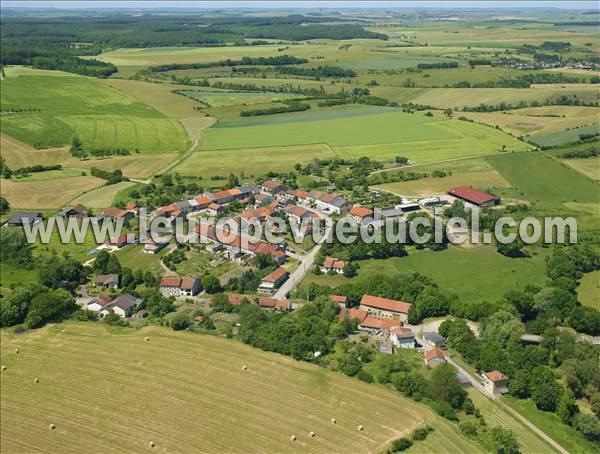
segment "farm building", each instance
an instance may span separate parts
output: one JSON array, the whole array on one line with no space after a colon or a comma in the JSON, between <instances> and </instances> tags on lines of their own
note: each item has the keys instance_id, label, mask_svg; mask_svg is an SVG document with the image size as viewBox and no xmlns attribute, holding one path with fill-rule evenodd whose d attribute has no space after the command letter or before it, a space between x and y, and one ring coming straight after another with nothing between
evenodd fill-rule
<instances>
[{"instance_id":1,"label":"farm building","mask_svg":"<svg viewBox=\"0 0 600 454\"><path fill-rule=\"evenodd\" d=\"M423 207L429 207L438 205L442 202L441 201L439 197L427 197L418 200L418 204L422 206Z\"/></svg>"},{"instance_id":2,"label":"farm building","mask_svg":"<svg viewBox=\"0 0 600 454\"><path fill-rule=\"evenodd\" d=\"M347 302L347 297L343 295L330 295L330 301L334 302L343 307L345 307L345 306Z\"/></svg>"},{"instance_id":3,"label":"farm building","mask_svg":"<svg viewBox=\"0 0 600 454\"><path fill-rule=\"evenodd\" d=\"M65 218L70 217L83 217L87 216L87 207L86 207L82 204L76 204L76 205L70 208L62 210L57 213L57 216Z\"/></svg>"},{"instance_id":4,"label":"farm building","mask_svg":"<svg viewBox=\"0 0 600 454\"><path fill-rule=\"evenodd\" d=\"M372 218L374 213L370 208L359 206L353 206L349 212L350 216L359 224L362 224L365 218Z\"/></svg>"},{"instance_id":5,"label":"farm building","mask_svg":"<svg viewBox=\"0 0 600 454\"><path fill-rule=\"evenodd\" d=\"M274 201L274 199L271 195L264 193L258 193L253 196L254 198L255 206L257 207L268 204Z\"/></svg>"},{"instance_id":6,"label":"farm building","mask_svg":"<svg viewBox=\"0 0 600 454\"><path fill-rule=\"evenodd\" d=\"M380 297L366 294L363 294L359 308L375 315L391 318L405 322L407 321L408 312L411 304L404 302Z\"/></svg>"},{"instance_id":7,"label":"farm building","mask_svg":"<svg viewBox=\"0 0 600 454\"><path fill-rule=\"evenodd\" d=\"M292 307L291 302L287 300L281 300L273 298L263 297L258 300L258 306L263 308L267 308L282 312L292 312Z\"/></svg>"},{"instance_id":8,"label":"farm building","mask_svg":"<svg viewBox=\"0 0 600 454\"><path fill-rule=\"evenodd\" d=\"M375 334L382 332L387 333L394 327L399 327L399 321L387 317L379 316L368 314L364 319L359 325L358 328L360 331L364 331Z\"/></svg>"},{"instance_id":9,"label":"farm building","mask_svg":"<svg viewBox=\"0 0 600 454\"><path fill-rule=\"evenodd\" d=\"M217 216L223 213L224 212L224 208L220 204L216 203L213 202L208 205L207 209L207 213L211 216Z\"/></svg>"},{"instance_id":10,"label":"farm building","mask_svg":"<svg viewBox=\"0 0 600 454\"><path fill-rule=\"evenodd\" d=\"M257 289L261 292L268 293L272 293L282 285L287 279L289 275L288 271L284 267L280 267L268 275L263 278L261 283Z\"/></svg>"},{"instance_id":11,"label":"farm building","mask_svg":"<svg viewBox=\"0 0 600 454\"><path fill-rule=\"evenodd\" d=\"M338 316L339 319L342 320L346 317L350 319L357 319L361 324L365 320L368 315L367 312L360 309L351 308L351 309L342 308Z\"/></svg>"},{"instance_id":12,"label":"farm building","mask_svg":"<svg viewBox=\"0 0 600 454\"><path fill-rule=\"evenodd\" d=\"M7 222L6 225L10 227L21 227L26 224L29 225L34 225L42 221L42 214L38 212L15 212L10 218Z\"/></svg>"},{"instance_id":13,"label":"farm building","mask_svg":"<svg viewBox=\"0 0 600 454\"><path fill-rule=\"evenodd\" d=\"M96 275L94 282L97 287L101 287L108 288L117 289L119 285L119 274L106 274L104 275Z\"/></svg>"},{"instance_id":14,"label":"farm building","mask_svg":"<svg viewBox=\"0 0 600 454\"><path fill-rule=\"evenodd\" d=\"M342 274L346 264L345 261L332 257L326 257L323 264L320 268L320 272L326 273L330 271L333 271L339 274Z\"/></svg>"},{"instance_id":15,"label":"farm building","mask_svg":"<svg viewBox=\"0 0 600 454\"><path fill-rule=\"evenodd\" d=\"M452 196L477 206L487 206L496 205L500 203L500 198L496 197L495 195L466 186L461 186L449 190L448 194Z\"/></svg>"},{"instance_id":16,"label":"farm building","mask_svg":"<svg viewBox=\"0 0 600 454\"><path fill-rule=\"evenodd\" d=\"M229 294L228 296L228 300L229 304L235 305L239 305L243 302L245 301L251 304L255 303L255 297L250 295L233 294Z\"/></svg>"},{"instance_id":17,"label":"farm building","mask_svg":"<svg viewBox=\"0 0 600 454\"><path fill-rule=\"evenodd\" d=\"M261 190L266 193L274 195L288 190L290 188L275 180L267 180L261 184Z\"/></svg>"},{"instance_id":18,"label":"farm building","mask_svg":"<svg viewBox=\"0 0 600 454\"><path fill-rule=\"evenodd\" d=\"M114 221L122 220L126 221L134 217L134 215L131 211L123 210L118 208L110 207L106 207L99 217L106 219L110 219Z\"/></svg>"},{"instance_id":19,"label":"farm building","mask_svg":"<svg viewBox=\"0 0 600 454\"><path fill-rule=\"evenodd\" d=\"M484 388L491 394L495 395L504 394L508 392L507 386L508 382L508 377L498 371L492 371L488 372L483 372L482 375Z\"/></svg>"},{"instance_id":20,"label":"farm building","mask_svg":"<svg viewBox=\"0 0 600 454\"><path fill-rule=\"evenodd\" d=\"M424 360L426 365L431 368L435 367L438 365L446 362L446 358L444 352L440 349L436 347L426 351L424 355Z\"/></svg>"},{"instance_id":21,"label":"farm building","mask_svg":"<svg viewBox=\"0 0 600 454\"><path fill-rule=\"evenodd\" d=\"M436 347L440 347L440 348L445 346L445 338L439 334L434 332L428 332L424 333L423 338L430 344Z\"/></svg>"},{"instance_id":22,"label":"farm building","mask_svg":"<svg viewBox=\"0 0 600 454\"><path fill-rule=\"evenodd\" d=\"M415 336L411 329L398 326L390 328L390 339L394 346L398 348L415 348L416 345Z\"/></svg>"},{"instance_id":23,"label":"farm building","mask_svg":"<svg viewBox=\"0 0 600 454\"><path fill-rule=\"evenodd\" d=\"M199 278L194 277L162 277L160 284L160 292L165 296L194 296L199 292L201 287Z\"/></svg>"},{"instance_id":24,"label":"farm building","mask_svg":"<svg viewBox=\"0 0 600 454\"><path fill-rule=\"evenodd\" d=\"M128 244L132 244L136 242L136 237L134 233L123 233L119 235L111 238L104 244L113 249L119 249L123 247Z\"/></svg>"},{"instance_id":25,"label":"farm building","mask_svg":"<svg viewBox=\"0 0 600 454\"><path fill-rule=\"evenodd\" d=\"M145 243L143 250L143 253L150 254L156 254L160 252L163 248L167 246L168 243L164 242L156 242L152 240L150 240Z\"/></svg>"},{"instance_id":26,"label":"farm building","mask_svg":"<svg viewBox=\"0 0 600 454\"><path fill-rule=\"evenodd\" d=\"M100 313L103 317L111 312L113 312L118 315L122 318L130 317L133 312L134 308L140 304L143 301L129 294L124 294L119 296L105 305L104 306Z\"/></svg>"},{"instance_id":27,"label":"farm building","mask_svg":"<svg viewBox=\"0 0 600 454\"><path fill-rule=\"evenodd\" d=\"M212 201L212 199L206 195L202 195L195 197L195 200L197 204L196 207L198 209L204 209L208 207L208 206Z\"/></svg>"}]
</instances>

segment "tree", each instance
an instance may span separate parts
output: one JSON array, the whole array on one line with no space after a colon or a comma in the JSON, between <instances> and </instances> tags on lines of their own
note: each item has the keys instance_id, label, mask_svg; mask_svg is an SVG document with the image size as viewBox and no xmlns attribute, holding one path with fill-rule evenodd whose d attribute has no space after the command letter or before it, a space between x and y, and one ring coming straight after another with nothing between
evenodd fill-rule
<instances>
[{"instance_id":1,"label":"tree","mask_svg":"<svg viewBox=\"0 0 600 454\"><path fill-rule=\"evenodd\" d=\"M530 393L530 383L529 376L530 372L526 371L519 370L514 377L511 377L508 384L508 389L511 395L515 396L522 399L529 397Z\"/></svg>"},{"instance_id":2,"label":"tree","mask_svg":"<svg viewBox=\"0 0 600 454\"><path fill-rule=\"evenodd\" d=\"M7 199L3 197L0 197L0 213L4 213L8 211L10 209L10 205Z\"/></svg>"},{"instance_id":3,"label":"tree","mask_svg":"<svg viewBox=\"0 0 600 454\"><path fill-rule=\"evenodd\" d=\"M17 266L23 268L29 268L32 264L32 252L31 245L28 243L23 231L19 229L0 229L0 262Z\"/></svg>"},{"instance_id":4,"label":"tree","mask_svg":"<svg viewBox=\"0 0 600 454\"><path fill-rule=\"evenodd\" d=\"M545 411L555 412L560 398L562 394L563 390L560 384L559 384L554 380L551 382L544 382L534 386L531 396L538 409Z\"/></svg>"},{"instance_id":5,"label":"tree","mask_svg":"<svg viewBox=\"0 0 600 454\"><path fill-rule=\"evenodd\" d=\"M40 327L49 322L57 322L69 317L74 312L79 308L74 299L68 292L63 289L58 289L37 294L31 301L27 315L24 322L26 327L30 329Z\"/></svg>"},{"instance_id":6,"label":"tree","mask_svg":"<svg viewBox=\"0 0 600 454\"><path fill-rule=\"evenodd\" d=\"M94 269L95 273L100 274L119 274L121 270L121 266L117 254L110 254L107 250L102 250L97 253L96 258L94 262Z\"/></svg>"},{"instance_id":7,"label":"tree","mask_svg":"<svg viewBox=\"0 0 600 454\"><path fill-rule=\"evenodd\" d=\"M593 415L585 413L578 413L574 418L573 425L575 429L583 434L587 438L591 440L596 442L600 441L600 421Z\"/></svg>"},{"instance_id":8,"label":"tree","mask_svg":"<svg viewBox=\"0 0 600 454\"><path fill-rule=\"evenodd\" d=\"M218 278L217 277L212 275L207 275L202 281L203 286L207 293L212 294L220 293L223 290Z\"/></svg>"},{"instance_id":9,"label":"tree","mask_svg":"<svg viewBox=\"0 0 600 454\"><path fill-rule=\"evenodd\" d=\"M182 312L179 312L171 318L170 323L170 325L173 330L183 330L189 327L190 323L190 321L189 317L186 313Z\"/></svg>"},{"instance_id":10,"label":"tree","mask_svg":"<svg viewBox=\"0 0 600 454\"><path fill-rule=\"evenodd\" d=\"M599 418L600 418L600 392L594 392L589 399L591 408L595 415Z\"/></svg>"},{"instance_id":11,"label":"tree","mask_svg":"<svg viewBox=\"0 0 600 454\"><path fill-rule=\"evenodd\" d=\"M445 363L434 368L431 373L431 376L428 387L428 394L434 398L440 400L447 402L454 408L461 408L466 398L466 391L459 385L456 375L456 370L452 365Z\"/></svg>"},{"instance_id":12,"label":"tree","mask_svg":"<svg viewBox=\"0 0 600 454\"><path fill-rule=\"evenodd\" d=\"M512 258L517 258L522 257L525 255L522 250L523 244L520 239L517 238L516 240L509 243L505 243L497 242L497 252L507 257Z\"/></svg>"},{"instance_id":13,"label":"tree","mask_svg":"<svg viewBox=\"0 0 600 454\"><path fill-rule=\"evenodd\" d=\"M404 437L393 441L388 449L388 453L393 454L395 453L404 451L411 447L413 443L410 439Z\"/></svg>"},{"instance_id":14,"label":"tree","mask_svg":"<svg viewBox=\"0 0 600 454\"><path fill-rule=\"evenodd\" d=\"M511 430L505 429L499 426L495 426L489 431L488 438L493 451L498 454L516 454L520 453L520 449L519 444L514 434Z\"/></svg>"},{"instance_id":15,"label":"tree","mask_svg":"<svg viewBox=\"0 0 600 454\"><path fill-rule=\"evenodd\" d=\"M449 118L453 116L453 110L449 108L447 109L445 109L443 113L445 113L443 114Z\"/></svg>"},{"instance_id":16,"label":"tree","mask_svg":"<svg viewBox=\"0 0 600 454\"><path fill-rule=\"evenodd\" d=\"M484 320L482 334L482 339L489 341L497 341L504 345L505 345L510 341L519 340L524 333L524 327L520 320L513 314L505 310L501 310L496 312Z\"/></svg>"},{"instance_id":17,"label":"tree","mask_svg":"<svg viewBox=\"0 0 600 454\"><path fill-rule=\"evenodd\" d=\"M572 425L574 416L579 412L579 408L576 402L575 397L572 391L567 389L562 395L558 404L556 412L561 419L565 424Z\"/></svg>"},{"instance_id":18,"label":"tree","mask_svg":"<svg viewBox=\"0 0 600 454\"><path fill-rule=\"evenodd\" d=\"M343 270L343 273L344 277L349 278L355 277L357 275L358 265L354 262L347 262Z\"/></svg>"},{"instance_id":19,"label":"tree","mask_svg":"<svg viewBox=\"0 0 600 454\"><path fill-rule=\"evenodd\" d=\"M37 295L47 290L39 284L31 284L24 286L18 287L15 289L7 296L0 298L0 327L6 327L15 325L23 322L27 313L31 300Z\"/></svg>"}]
</instances>

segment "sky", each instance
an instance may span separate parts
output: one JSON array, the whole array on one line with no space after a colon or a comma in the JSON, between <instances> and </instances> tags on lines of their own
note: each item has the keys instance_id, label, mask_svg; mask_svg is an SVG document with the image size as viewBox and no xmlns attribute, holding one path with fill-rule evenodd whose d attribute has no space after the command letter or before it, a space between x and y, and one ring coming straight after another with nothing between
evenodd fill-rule
<instances>
[{"instance_id":1,"label":"sky","mask_svg":"<svg viewBox=\"0 0 600 454\"><path fill-rule=\"evenodd\" d=\"M19 7L46 8L51 7L63 9L102 8L163 8L167 7L176 8L213 8L217 9L236 8L263 8L267 9L280 8L394 8L402 7L453 8L512 8L516 9L532 7L545 8L584 9L598 9L598 1L545 1L541 0L533 1L456 1L452 0L440 1L424 1L416 0L394 1L321 1L317 0L307 1L256 1L252 0L232 1L171 1L163 0L151 1L147 0L131 1L87 1L75 0L69 1L1 0L1 7Z\"/></svg>"}]
</instances>

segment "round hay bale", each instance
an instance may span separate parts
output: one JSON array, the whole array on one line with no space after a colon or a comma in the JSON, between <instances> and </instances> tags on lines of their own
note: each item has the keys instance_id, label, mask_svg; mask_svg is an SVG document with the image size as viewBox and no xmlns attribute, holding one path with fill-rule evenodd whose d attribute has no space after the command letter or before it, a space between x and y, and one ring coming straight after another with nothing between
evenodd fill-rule
<instances>
[{"instance_id":1,"label":"round hay bale","mask_svg":"<svg viewBox=\"0 0 600 454\"><path fill-rule=\"evenodd\" d=\"M151 339L149 337L145 337L144 340L145 341L147 342Z\"/></svg>"},{"instance_id":2,"label":"round hay bale","mask_svg":"<svg viewBox=\"0 0 600 454\"><path fill-rule=\"evenodd\" d=\"M1 367L2 372L3 370L4 372L7 368L7 366L3 365Z\"/></svg>"},{"instance_id":3,"label":"round hay bale","mask_svg":"<svg viewBox=\"0 0 600 454\"><path fill-rule=\"evenodd\" d=\"M291 441L294 442L295 442L297 438L296 437L295 435L292 435L290 438Z\"/></svg>"},{"instance_id":4,"label":"round hay bale","mask_svg":"<svg viewBox=\"0 0 600 454\"><path fill-rule=\"evenodd\" d=\"M363 431L364 427L362 425L358 425L357 430L359 431Z\"/></svg>"},{"instance_id":5,"label":"round hay bale","mask_svg":"<svg viewBox=\"0 0 600 454\"><path fill-rule=\"evenodd\" d=\"M17 347L15 350L16 355L17 354L19 354L19 350Z\"/></svg>"},{"instance_id":6,"label":"round hay bale","mask_svg":"<svg viewBox=\"0 0 600 454\"><path fill-rule=\"evenodd\" d=\"M309 433L310 438L314 438L316 435L316 433L312 431Z\"/></svg>"},{"instance_id":7,"label":"round hay bale","mask_svg":"<svg viewBox=\"0 0 600 454\"><path fill-rule=\"evenodd\" d=\"M243 365L242 368L243 370L247 370L248 369L247 365Z\"/></svg>"},{"instance_id":8,"label":"round hay bale","mask_svg":"<svg viewBox=\"0 0 600 454\"><path fill-rule=\"evenodd\" d=\"M154 441L149 441L148 445L149 445L150 448L154 448L155 446L155 445Z\"/></svg>"},{"instance_id":9,"label":"round hay bale","mask_svg":"<svg viewBox=\"0 0 600 454\"><path fill-rule=\"evenodd\" d=\"M335 418L331 418L331 422L332 424L336 424L336 419Z\"/></svg>"},{"instance_id":10,"label":"round hay bale","mask_svg":"<svg viewBox=\"0 0 600 454\"><path fill-rule=\"evenodd\" d=\"M50 430L54 430L56 428L55 424L51 423L49 426L49 428Z\"/></svg>"},{"instance_id":11,"label":"round hay bale","mask_svg":"<svg viewBox=\"0 0 600 454\"><path fill-rule=\"evenodd\" d=\"M39 379L38 378L34 378L33 382L37 384L38 382L39 384Z\"/></svg>"}]
</instances>

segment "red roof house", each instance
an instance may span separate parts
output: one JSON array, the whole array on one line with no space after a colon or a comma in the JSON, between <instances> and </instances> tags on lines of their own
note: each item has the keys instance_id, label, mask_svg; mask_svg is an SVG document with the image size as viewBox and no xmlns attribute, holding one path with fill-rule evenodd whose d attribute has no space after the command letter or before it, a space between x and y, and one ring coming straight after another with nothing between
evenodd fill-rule
<instances>
[{"instance_id":1,"label":"red roof house","mask_svg":"<svg viewBox=\"0 0 600 454\"><path fill-rule=\"evenodd\" d=\"M465 186L461 186L449 190L448 194L463 200L470 203L478 206L489 205L496 205L500 202L499 198L493 195L486 192L475 189L471 187Z\"/></svg>"}]
</instances>

